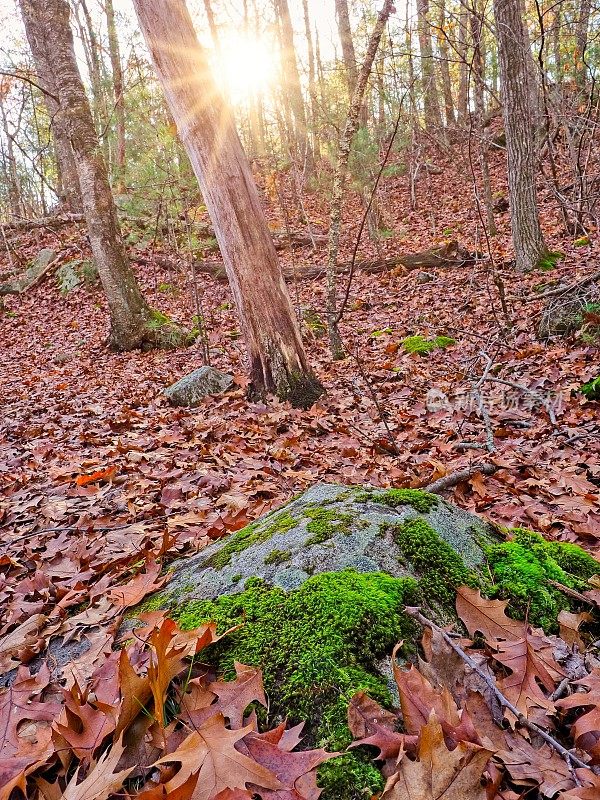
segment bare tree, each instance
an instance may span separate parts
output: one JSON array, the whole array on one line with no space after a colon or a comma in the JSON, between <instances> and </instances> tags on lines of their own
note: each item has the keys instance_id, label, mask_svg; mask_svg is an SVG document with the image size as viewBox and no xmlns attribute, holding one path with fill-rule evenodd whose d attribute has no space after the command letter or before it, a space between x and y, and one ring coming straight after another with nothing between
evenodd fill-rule
<instances>
[{"instance_id":1,"label":"bare tree","mask_svg":"<svg viewBox=\"0 0 600 800\"><path fill-rule=\"evenodd\" d=\"M511 227L517 270L531 270L548 251L542 234L539 217L536 188L536 170L537 162L535 129L531 101L534 91L531 84L533 78L532 59L529 41L522 16L520 0L494 0L494 10L498 42L498 50L506 142Z\"/></svg>"},{"instance_id":2,"label":"bare tree","mask_svg":"<svg viewBox=\"0 0 600 800\"><path fill-rule=\"evenodd\" d=\"M167 326L161 330L152 325L152 312L142 296L127 257L121 236L115 208L89 105L77 64L69 20L70 10L66 0L20 0L20 6L27 35L35 60L37 54L45 54L38 67L41 71L47 64L51 68L59 103L57 113L69 137L76 167L91 248L109 305L111 326L109 344L115 350L126 350L159 344L176 343L177 328Z\"/></svg>"},{"instance_id":3,"label":"bare tree","mask_svg":"<svg viewBox=\"0 0 600 800\"><path fill-rule=\"evenodd\" d=\"M236 131L230 110L216 87L205 53L199 43L184 0L133 0L137 16L167 100L198 180L212 221L240 318L248 352L251 379L256 393L273 392L297 406L310 406L324 390L308 366L298 326L250 168Z\"/></svg>"},{"instance_id":4,"label":"bare tree","mask_svg":"<svg viewBox=\"0 0 600 800\"><path fill-rule=\"evenodd\" d=\"M79 183L73 153L66 126L62 117L59 113L58 91L55 76L47 55L43 31L39 30L36 17L30 17L27 32L28 41L32 52L37 74L37 79L49 117L57 165L59 198L60 209L72 212L81 212L81 201Z\"/></svg>"}]
</instances>

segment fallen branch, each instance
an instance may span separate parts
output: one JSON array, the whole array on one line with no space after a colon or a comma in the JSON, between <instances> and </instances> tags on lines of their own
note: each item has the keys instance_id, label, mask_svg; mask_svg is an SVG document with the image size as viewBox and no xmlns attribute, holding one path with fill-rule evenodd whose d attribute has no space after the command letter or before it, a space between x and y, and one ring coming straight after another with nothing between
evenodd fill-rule
<instances>
[{"instance_id":1,"label":"fallen branch","mask_svg":"<svg viewBox=\"0 0 600 800\"><path fill-rule=\"evenodd\" d=\"M470 253L456 242L452 241L442 246L424 251L380 259L365 260L355 263L354 269L370 274L379 274L398 267L402 267L407 270L459 267L475 263L480 260L477 254ZM310 280L322 278L326 275L326 265L310 265L305 267L284 268L283 272L285 280L301 279ZM193 263L197 272L208 274L216 280L227 280L223 262L219 260L200 260ZM180 270L182 266L176 261L164 256L145 257L136 254L131 257L141 264L151 264L153 260L158 265L173 269ZM342 275L351 269L351 262L337 264L337 272Z\"/></svg>"},{"instance_id":2,"label":"fallen branch","mask_svg":"<svg viewBox=\"0 0 600 800\"><path fill-rule=\"evenodd\" d=\"M47 217L30 220L26 219L3 223L4 230L9 231L19 231L43 228L53 228L83 222L84 218L83 214L62 214L55 216Z\"/></svg>"},{"instance_id":3,"label":"fallen branch","mask_svg":"<svg viewBox=\"0 0 600 800\"><path fill-rule=\"evenodd\" d=\"M488 476L492 475L501 468L493 463L485 462L487 463L477 464L455 471L444 476L424 487L424 490L433 493L439 493L449 488L451 488L467 480L476 474L480 474Z\"/></svg>"},{"instance_id":4,"label":"fallen branch","mask_svg":"<svg viewBox=\"0 0 600 800\"><path fill-rule=\"evenodd\" d=\"M407 614L415 619L422 625L441 635L444 640L461 659L482 679L498 701L502 708L508 709L515 717L519 725L538 735L567 762L570 768L577 767L589 770L598 775L597 769L590 766L569 751L545 730L526 718L505 696L498 688L493 678L478 666L476 662L449 636L447 632L423 615L418 608L408 607L404 609Z\"/></svg>"},{"instance_id":5,"label":"fallen branch","mask_svg":"<svg viewBox=\"0 0 600 800\"><path fill-rule=\"evenodd\" d=\"M540 392L531 389L523 384L519 384L509 380L495 377L496 376L486 375L485 380L499 384L505 385L530 395L537 399L544 407L553 426L557 427L557 418L551 405Z\"/></svg>"},{"instance_id":6,"label":"fallen branch","mask_svg":"<svg viewBox=\"0 0 600 800\"><path fill-rule=\"evenodd\" d=\"M557 297L579 288L583 287L600 279L600 271L597 271L589 276L568 286L551 290L535 296L525 298L525 302L529 302L537 300L544 299L551 297Z\"/></svg>"},{"instance_id":7,"label":"fallen branch","mask_svg":"<svg viewBox=\"0 0 600 800\"><path fill-rule=\"evenodd\" d=\"M25 271L24 275L8 283L0 284L0 296L15 294L21 294L27 291L40 281L42 277L69 253L69 251L62 251L41 268L31 267Z\"/></svg>"}]
</instances>

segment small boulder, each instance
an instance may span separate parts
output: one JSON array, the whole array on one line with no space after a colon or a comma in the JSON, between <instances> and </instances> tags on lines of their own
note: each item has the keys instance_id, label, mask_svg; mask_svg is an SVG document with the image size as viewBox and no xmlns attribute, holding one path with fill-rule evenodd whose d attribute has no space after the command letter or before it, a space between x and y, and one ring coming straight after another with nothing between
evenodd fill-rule
<instances>
[{"instance_id":1,"label":"small boulder","mask_svg":"<svg viewBox=\"0 0 600 800\"><path fill-rule=\"evenodd\" d=\"M424 284L435 280L436 276L431 273L423 271L417 272L416 281L419 284Z\"/></svg>"},{"instance_id":2,"label":"small boulder","mask_svg":"<svg viewBox=\"0 0 600 800\"><path fill-rule=\"evenodd\" d=\"M192 407L198 406L206 395L225 393L234 384L233 377L210 366L204 366L186 375L165 390L164 394L172 405Z\"/></svg>"}]
</instances>

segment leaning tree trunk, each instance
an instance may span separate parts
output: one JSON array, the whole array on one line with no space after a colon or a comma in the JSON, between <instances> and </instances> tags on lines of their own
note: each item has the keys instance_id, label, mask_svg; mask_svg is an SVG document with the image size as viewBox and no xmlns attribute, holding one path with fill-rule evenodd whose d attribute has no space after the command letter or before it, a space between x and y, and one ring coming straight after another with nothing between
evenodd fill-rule
<instances>
[{"instance_id":1,"label":"leaning tree trunk","mask_svg":"<svg viewBox=\"0 0 600 800\"><path fill-rule=\"evenodd\" d=\"M521 12L521 0L494 0L494 10L498 41L498 51L503 102L503 113L506 137L509 196L511 215L511 227L517 270L522 271L532 270L547 251L540 225L536 189L536 160L535 128L531 108L532 86L531 51Z\"/></svg>"},{"instance_id":2,"label":"leaning tree trunk","mask_svg":"<svg viewBox=\"0 0 600 800\"><path fill-rule=\"evenodd\" d=\"M308 367L299 330L249 165L235 129L231 113L215 84L204 51L199 44L185 0L133 0L137 16L173 116L197 177L212 221L240 318L248 350L253 387L258 393L273 392L299 406L310 406L324 390Z\"/></svg>"},{"instance_id":3,"label":"leaning tree trunk","mask_svg":"<svg viewBox=\"0 0 600 800\"><path fill-rule=\"evenodd\" d=\"M114 350L127 350L155 344L176 344L177 332L174 327L165 326L165 330L157 331L151 323L152 312L144 300L128 261L120 231L115 208L88 101L78 68L69 21L70 9L66 0L20 0L21 11L34 56L43 48L48 63L52 70L58 95L60 120L69 136L78 174L84 213L92 252L109 305L111 327L109 343Z\"/></svg>"}]
</instances>

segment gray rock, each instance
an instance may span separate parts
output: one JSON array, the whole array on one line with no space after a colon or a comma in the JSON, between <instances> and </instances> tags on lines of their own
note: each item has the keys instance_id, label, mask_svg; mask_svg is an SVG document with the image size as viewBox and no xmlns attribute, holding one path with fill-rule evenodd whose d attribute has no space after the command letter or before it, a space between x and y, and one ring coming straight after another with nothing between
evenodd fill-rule
<instances>
[{"instance_id":1,"label":"gray rock","mask_svg":"<svg viewBox=\"0 0 600 800\"><path fill-rule=\"evenodd\" d=\"M416 280L418 284L423 284L434 281L436 278L436 276L430 273L423 271L417 272Z\"/></svg>"},{"instance_id":2,"label":"gray rock","mask_svg":"<svg viewBox=\"0 0 600 800\"><path fill-rule=\"evenodd\" d=\"M389 527L417 518L423 519L460 555L467 566L476 570L486 562L481 543L499 540L493 528L479 518L452 505L439 496L415 492L416 502L391 507L383 502L382 490L319 483L283 507L261 518L251 525L211 545L191 558L176 562L166 592L169 598L186 601L192 599L214 599L220 595L241 592L249 578L257 577L286 590L296 589L313 574L352 568L360 572L382 571L396 577L413 575ZM416 506L430 503L431 509L419 511Z\"/></svg>"},{"instance_id":3,"label":"gray rock","mask_svg":"<svg viewBox=\"0 0 600 800\"><path fill-rule=\"evenodd\" d=\"M232 387L234 382L232 376L208 366L204 366L183 377L163 392L173 405L193 407L198 406L206 395L223 393Z\"/></svg>"}]
</instances>

